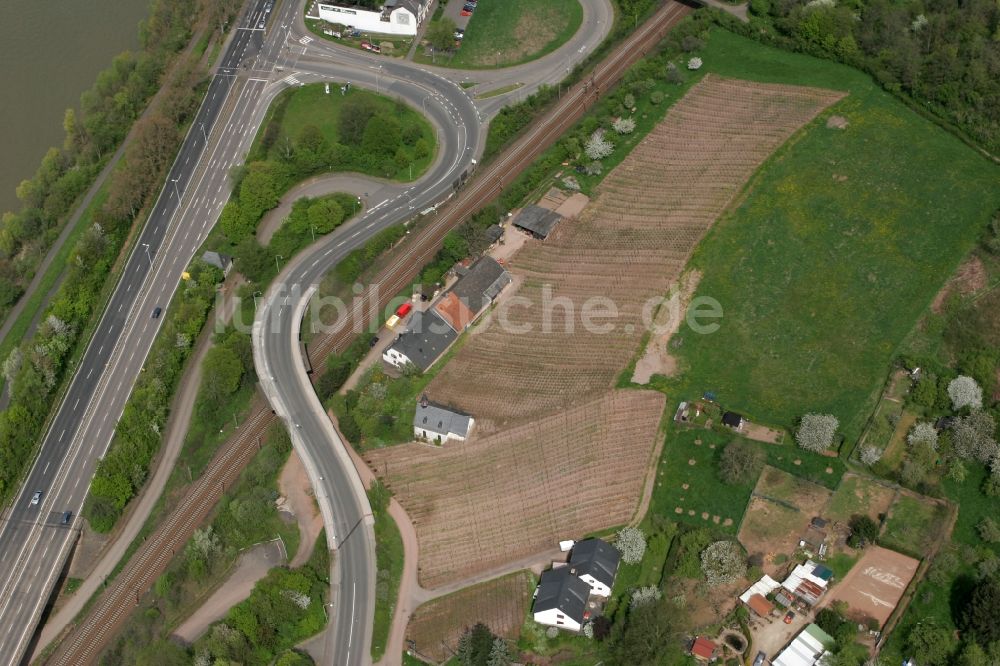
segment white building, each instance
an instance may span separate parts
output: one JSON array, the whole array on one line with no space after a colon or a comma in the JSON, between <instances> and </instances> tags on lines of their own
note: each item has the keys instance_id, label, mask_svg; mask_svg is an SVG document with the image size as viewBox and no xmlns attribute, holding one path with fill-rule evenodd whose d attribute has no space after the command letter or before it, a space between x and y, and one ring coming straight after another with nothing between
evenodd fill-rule
<instances>
[{"instance_id":1,"label":"white building","mask_svg":"<svg viewBox=\"0 0 1000 666\"><path fill-rule=\"evenodd\" d=\"M474 425L474 419L470 416L432 404L424 396L417 404L414 419L414 434L416 438L439 443L452 439L464 442Z\"/></svg>"},{"instance_id":2,"label":"white building","mask_svg":"<svg viewBox=\"0 0 1000 666\"><path fill-rule=\"evenodd\" d=\"M592 594L601 597L609 597L615 579L621 556L618 550L601 539L591 538L576 543L573 547L569 563L570 572L578 577L589 585Z\"/></svg>"},{"instance_id":3,"label":"white building","mask_svg":"<svg viewBox=\"0 0 1000 666\"><path fill-rule=\"evenodd\" d=\"M815 624L809 624L803 631L799 633L788 647L772 660L772 666L814 666L818 664L822 664L829 649L835 646L835 640Z\"/></svg>"},{"instance_id":4,"label":"white building","mask_svg":"<svg viewBox=\"0 0 1000 666\"><path fill-rule=\"evenodd\" d=\"M551 569L542 573L537 587L533 609L534 620L540 624L566 629L578 633L587 619L586 612L590 591L588 584L571 573L568 565L554 569Z\"/></svg>"},{"instance_id":5,"label":"white building","mask_svg":"<svg viewBox=\"0 0 1000 666\"><path fill-rule=\"evenodd\" d=\"M347 26L363 32L407 36L415 36L419 25L424 21L429 7L429 0L386 0L380 11L372 10L362 7L343 4L317 4L319 18L327 22Z\"/></svg>"}]
</instances>

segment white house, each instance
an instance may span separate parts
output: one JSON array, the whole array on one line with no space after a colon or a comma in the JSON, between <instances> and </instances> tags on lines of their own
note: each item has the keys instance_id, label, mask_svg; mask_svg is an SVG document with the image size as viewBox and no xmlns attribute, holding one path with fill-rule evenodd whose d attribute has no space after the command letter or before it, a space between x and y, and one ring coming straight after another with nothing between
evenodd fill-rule
<instances>
[{"instance_id":1,"label":"white house","mask_svg":"<svg viewBox=\"0 0 1000 666\"><path fill-rule=\"evenodd\" d=\"M434 363L459 336L436 311L432 309L425 312L417 311L412 314L406 328L383 353L383 360L399 369L403 369L408 365L412 365L423 372L430 368Z\"/></svg>"},{"instance_id":2,"label":"white house","mask_svg":"<svg viewBox=\"0 0 1000 666\"><path fill-rule=\"evenodd\" d=\"M554 568L542 573L536 591L533 612L534 620L540 624L562 628L575 632L579 632L586 620L586 608L590 593L590 588L586 582L571 573L569 566Z\"/></svg>"},{"instance_id":3,"label":"white house","mask_svg":"<svg viewBox=\"0 0 1000 666\"><path fill-rule=\"evenodd\" d=\"M474 419L470 416L430 403L424 395L417 404L413 422L415 438L431 441L442 442L452 439L462 441L466 439L474 424Z\"/></svg>"},{"instance_id":4,"label":"white house","mask_svg":"<svg viewBox=\"0 0 1000 666\"><path fill-rule=\"evenodd\" d=\"M620 552L614 547L600 539L592 538L577 542L572 549L569 565L570 572L588 584L593 595L609 598L620 561Z\"/></svg>"},{"instance_id":5,"label":"white house","mask_svg":"<svg viewBox=\"0 0 1000 666\"><path fill-rule=\"evenodd\" d=\"M381 10L373 10L363 7L345 4L329 4L317 3L318 14L320 19L331 23L344 25L365 32L406 36L415 36L419 25L424 21L429 7L429 0L385 0Z\"/></svg>"}]
</instances>

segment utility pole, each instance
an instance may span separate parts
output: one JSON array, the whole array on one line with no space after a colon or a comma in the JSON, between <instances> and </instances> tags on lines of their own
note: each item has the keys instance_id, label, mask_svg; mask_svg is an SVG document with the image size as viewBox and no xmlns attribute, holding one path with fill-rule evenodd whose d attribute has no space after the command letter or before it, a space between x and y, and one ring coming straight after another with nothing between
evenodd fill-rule
<instances>
[{"instance_id":1,"label":"utility pole","mask_svg":"<svg viewBox=\"0 0 1000 666\"><path fill-rule=\"evenodd\" d=\"M179 178L171 179L171 181L174 184L175 192L179 204L181 197L179 188L178 184Z\"/></svg>"},{"instance_id":2,"label":"utility pole","mask_svg":"<svg viewBox=\"0 0 1000 666\"><path fill-rule=\"evenodd\" d=\"M142 245L145 249L145 251L151 267L152 265L152 261L150 253L150 245L147 243L142 243Z\"/></svg>"}]
</instances>

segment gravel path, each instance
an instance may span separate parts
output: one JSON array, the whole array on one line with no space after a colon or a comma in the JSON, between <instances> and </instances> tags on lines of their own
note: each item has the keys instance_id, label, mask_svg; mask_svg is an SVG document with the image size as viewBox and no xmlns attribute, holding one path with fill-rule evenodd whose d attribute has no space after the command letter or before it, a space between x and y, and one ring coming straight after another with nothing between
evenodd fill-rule
<instances>
[{"instance_id":1,"label":"gravel path","mask_svg":"<svg viewBox=\"0 0 1000 666\"><path fill-rule=\"evenodd\" d=\"M300 532L300 541L298 549L289 565L292 569L301 566L307 562L312 554L318 536L323 528L323 518L317 507L307 473L297 453L294 448L278 479L280 493L287 501L287 509L295 516Z\"/></svg>"}]
</instances>

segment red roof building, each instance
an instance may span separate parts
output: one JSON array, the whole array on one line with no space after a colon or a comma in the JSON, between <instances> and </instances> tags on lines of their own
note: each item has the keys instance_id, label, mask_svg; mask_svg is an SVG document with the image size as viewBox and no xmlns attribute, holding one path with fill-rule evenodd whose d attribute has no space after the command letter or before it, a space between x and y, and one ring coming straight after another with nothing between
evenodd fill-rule
<instances>
[{"instance_id":1,"label":"red roof building","mask_svg":"<svg viewBox=\"0 0 1000 666\"><path fill-rule=\"evenodd\" d=\"M716 643L704 637L700 636L695 639L691 649L691 655L700 660L705 661L710 661L715 659L718 648Z\"/></svg>"}]
</instances>

